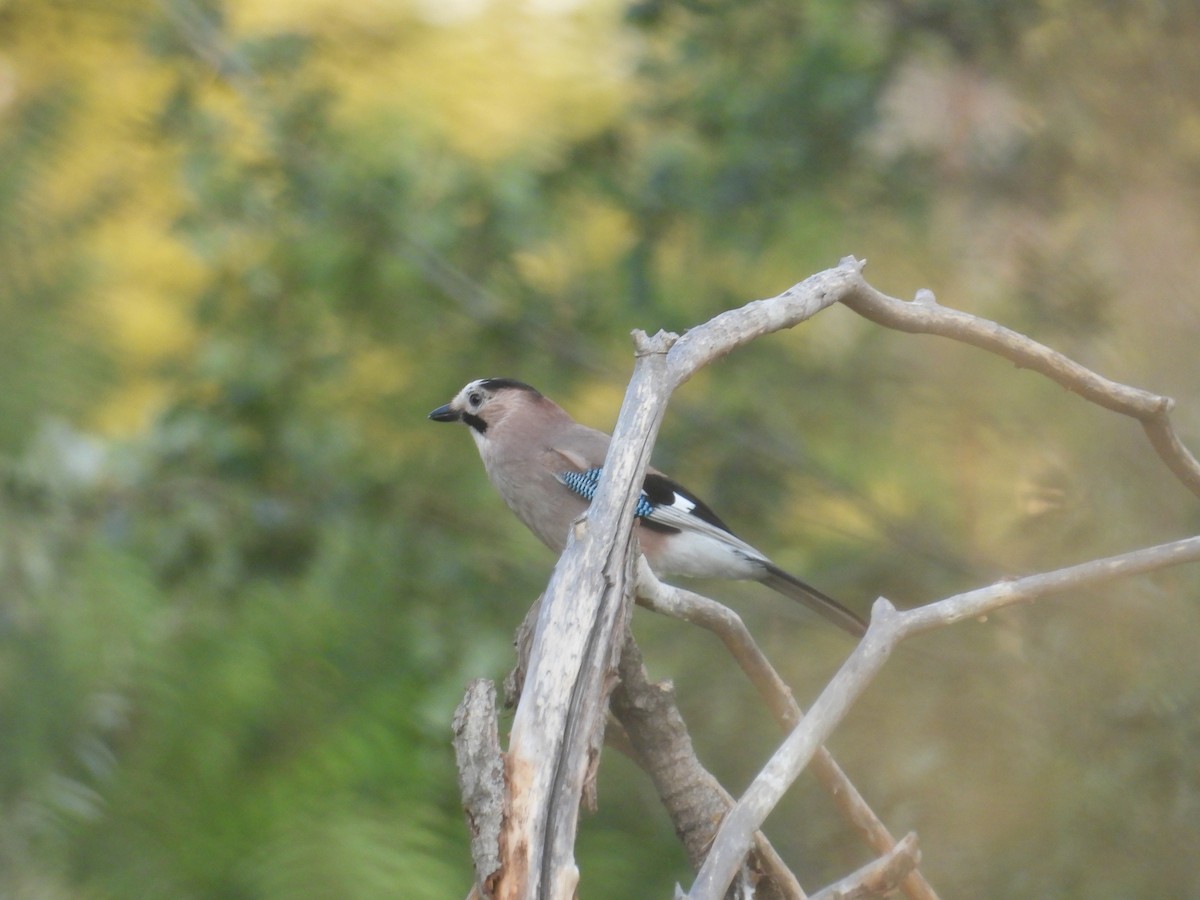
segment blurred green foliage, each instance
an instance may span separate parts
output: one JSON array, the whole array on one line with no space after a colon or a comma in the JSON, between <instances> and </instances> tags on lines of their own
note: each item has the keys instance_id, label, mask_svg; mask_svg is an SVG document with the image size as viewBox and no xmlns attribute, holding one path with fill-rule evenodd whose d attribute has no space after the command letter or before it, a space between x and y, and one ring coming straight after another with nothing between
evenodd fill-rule
<instances>
[{"instance_id":1,"label":"blurred green foliage","mask_svg":"<svg viewBox=\"0 0 1200 900\"><path fill-rule=\"evenodd\" d=\"M1184 4L653 1L570 6L394 4L345 11L334 4L8 0L0 15L0 586L0 896L19 898L464 897L472 877L449 744L449 717L468 679L507 671L511 635L552 561L501 509L464 434L429 425L424 415L472 377L507 374L535 383L593 425L611 425L629 366L629 329L685 328L728 306L773 293L850 253L870 259L872 281L897 296L931 286L945 303L996 317L1118 378L1177 397L1183 433L1200 442L1196 244L1200 241L1200 14ZM781 562L864 611L876 594L915 604L1009 574L1057 566L1197 531L1200 513L1151 455L1137 429L966 347L879 331L838 308L726 360L679 392L657 458ZM919 829L929 878L947 896L1186 896L1200 892L1200 732L1198 573L1180 570L957 627L900 656L835 738L833 749L893 830ZM702 757L735 794L754 774L778 737L741 677L704 635L638 614L635 624L655 676L674 678ZM687 866L642 776L623 759L603 760L599 809L581 828L582 897L665 897ZM809 889L862 864L868 854L811 783L803 780L769 829ZM726 587L802 699L810 699L847 649L838 636L756 591Z\"/></svg>"}]
</instances>

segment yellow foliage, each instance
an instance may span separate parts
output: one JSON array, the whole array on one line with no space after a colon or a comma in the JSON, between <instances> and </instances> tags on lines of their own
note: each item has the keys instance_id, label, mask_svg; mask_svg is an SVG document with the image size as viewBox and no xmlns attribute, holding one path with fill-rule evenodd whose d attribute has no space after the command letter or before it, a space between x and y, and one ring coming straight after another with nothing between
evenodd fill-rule
<instances>
[{"instance_id":1,"label":"yellow foliage","mask_svg":"<svg viewBox=\"0 0 1200 900\"><path fill-rule=\"evenodd\" d=\"M576 394L570 397L556 396L553 385L535 386L547 393L552 399L564 406L576 420L609 433L615 426L624 396L625 384L621 381L590 382Z\"/></svg>"},{"instance_id":2,"label":"yellow foliage","mask_svg":"<svg viewBox=\"0 0 1200 900\"><path fill-rule=\"evenodd\" d=\"M339 114L360 125L404 120L480 162L497 161L516 153L553 157L564 142L605 125L620 111L623 62L614 39L620 6L505 2L470 4L367 2L347 5L333 0L245 0L228 6L234 34L240 37L291 31L318 37L313 66L339 90ZM170 71L142 49L137 24L149 10L144 0L116 0L106 12L91 8L75 13L55 3L22 12L21 28L6 36L0 62L0 103L7 85L14 104L41 87L68 78L84 88L60 161L44 180L37 203L51 213L77 209L107 191L115 193L116 210L96 232L90 250L103 271L96 299L111 328L97 339L109 341L129 383L94 413L96 424L108 432L139 427L164 394L154 386L153 367L172 355L186 352L193 335L187 307L203 274L199 264L170 231L183 203L174 151L165 143L147 141L149 119L160 110L173 81ZM558 290L582 262L605 263L624 246L625 221L619 212L594 205L580 212L586 226L570 245L535 249L518 264L548 291ZM245 94L215 75L200 101L225 122L229 152L246 163L273 152ZM356 361L351 383L395 383L404 376L394 362L369 354Z\"/></svg>"},{"instance_id":3,"label":"yellow foliage","mask_svg":"<svg viewBox=\"0 0 1200 900\"><path fill-rule=\"evenodd\" d=\"M156 379L143 378L127 380L114 390L107 402L93 411L88 425L100 434L108 436L119 436L136 434L149 426L155 413L163 407L168 399L168 387Z\"/></svg>"},{"instance_id":4,"label":"yellow foliage","mask_svg":"<svg viewBox=\"0 0 1200 900\"><path fill-rule=\"evenodd\" d=\"M393 348L384 346L375 346L362 349L355 353L351 365L351 371L347 383L347 389L362 396L376 396L398 394L408 388L412 381L413 360Z\"/></svg>"},{"instance_id":5,"label":"yellow foliage","mask_svg":"<svg viewBox=\"0 0 1200 900\"><path fill-rule=\"evenodd\" d=\"M628 251L634 232L628 213L594 197L580 197L568 204L567 216L573 227L557 234L551 239L516 255L514 261L523 278L540 290L551 295L560 294L583 273L614 265Z\"/></svg>"},{"instance_id":6,"label":"yellow foliage","mask_svg":"<svg viewBox=\"0 0 1200 900\"><path fill-rule=\"evenodd\" d=\"M340 89L343 114L357 122L399 117L449 142L460 153L481 162L494 162L519 152L553 159L564 140L593 132L613 120L620 108L623 67L612 40L598 28L615 29L615 17L603 24L596 11L589 17L537 13L524 5L494 4L477 16L452 26L432 27L413 19L375 37L374 53L362 55L354 42L336 47L324 58L328 73Z\"/></svg>"}]
</instances>

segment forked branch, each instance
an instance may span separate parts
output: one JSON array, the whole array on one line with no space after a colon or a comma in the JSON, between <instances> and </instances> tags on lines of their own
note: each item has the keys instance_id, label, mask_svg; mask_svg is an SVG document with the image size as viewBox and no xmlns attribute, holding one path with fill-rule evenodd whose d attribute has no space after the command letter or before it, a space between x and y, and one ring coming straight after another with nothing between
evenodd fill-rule
<instances>
[{"instance_id":1,"label":"forked branch","mask_svg":"<svg viewBox=\"0 0 1200 900\"><path fill-rule=\"evenodd\" d=\"M713 846L688 896L688 900L719 900L739 866L748 846L748 835L753 834L882 667L894 648L905 638L966 619L980 617L1004 607L1059 592L1096 587L1105 582L1185 563L1200 561L1200 537L1195 537L1066 568L995 584L907 611L898 611L884 597L876 601L868 630L861 642L819 696L800 724L790 733L723 822Z\"/></svg>"},{"instance_id":2,"label":"forked branch","mask_svg":"<svg viewBox=\"0 0 1200 900\"><path fill-rule=\"evenodd\" d=\"M577 526L548 586L530 646L529 676L518 706L505 762L506 812L495 895L505 898L570 897L577 881L573 847L579 804L598 755L606 707L629 613L632 516L653 444L672 392L705 365L761 335L796 325L837 301L889 328L944 335L988 350L1038 372L1099 405L1139 419L1163 461L1190 490L1200 496L1200 465L1179 439L1169 419L1172 400L1107 380L1041 344L987 320L938 306L926 291L913 303L887 297L864 282L859 261L847 257L838 267L814 275L776 297L726 312L682 335L634 333L637 360L592 506ZM900 614L885 600L879 600L867 636L725 820L690 897L720 898L744 858L751 838L770 810L903 637L1037 596L1200 558L1200 537L986 588Z\"/></svg>"},{"instance_id":3,"label":"forked branch","mask_svg":"<svg viewBox=\"0 0 1200 900\"><path fill-rule=\"evenodd\" d=\"M711 632L717 636L749 679L784 732L790 732L801 720L803 714L790 689L779 676L736 612L710 598L658 581L643 557L639 560L637 594L639 604L653 611L694 624ZM822 746L817 749L812 761L813 774L847 821L855 828L870 847L883 858L895 853L898 843L829 752ZM936 900L937 894L914 865L904 871L898 885L909 900Z\"/></svg>"},{"instance_id":4,"label":"forked branch","mask_svg":"<svg viewBox=\"0 0 1200 900\"><path fill-rule=\"evenodd\" d=\"M1112 381L1028 337L984 318L939 305L930 291L921 291L914 302L906 302L886 295L861 280L840 302L865 318L889 328L906 332L939 335L976 346L1006 358L1018 366L1036 371L1089 401L1110 410L1139 420L1156 452L1176 477L1196 495L1200 497L1200 464L1179 438L1170 419L1174 401L1170 398ZM849 259L842 264L857 262Z\"/></svg>"}]
</instances>

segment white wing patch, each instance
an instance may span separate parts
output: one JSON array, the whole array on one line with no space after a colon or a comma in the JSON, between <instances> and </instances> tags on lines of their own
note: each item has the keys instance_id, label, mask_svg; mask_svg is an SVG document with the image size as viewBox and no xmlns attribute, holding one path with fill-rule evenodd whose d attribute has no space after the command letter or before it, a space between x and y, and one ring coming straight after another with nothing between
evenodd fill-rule
<instances>
[{"instance_id":1,"label":"white wing patch","mask_svg":"<svg viewBox=\"0 0 1200 900\"><path fill-rule=\"evenodd\" d=\"M695 510L695 503L679 493L675 492L673 495L673 501L668 508L676 510L689 515Z\"/></svg>"},{"instance_id":2,"label":"white wing patch","mask_svg":"<svg viewBox=\"0 0 1200 900\"><path fill-rule=\"evenodd\" d=\"M676 492L673 504L656 506L647 518L652 521L678 529L686 535L702 536L716 542L728 552L734 553L741 558L753 562L761 562L766 560L764 554L729 532L692 514L696 504Z\"/></svg>"}]
</instances>

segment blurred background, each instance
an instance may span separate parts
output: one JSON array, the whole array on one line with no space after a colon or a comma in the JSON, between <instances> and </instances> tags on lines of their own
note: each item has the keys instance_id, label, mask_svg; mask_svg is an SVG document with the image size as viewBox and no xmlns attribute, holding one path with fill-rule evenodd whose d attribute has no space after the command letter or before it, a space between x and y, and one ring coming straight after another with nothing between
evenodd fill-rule
<instances>
[{"instance_id":1,"label":"blurred background","mask_svg":"<svg viewBox=\"0 0 1200 900\"><path fill-rule=\"evenodd\" d=\"M465 896L472 876L450 744L450 715L472 676L502 677L512 663L511 635L554 563L490 490L468 435L424 418L472 378L509 375L533 383L592 426L611 429L631 367L630 329L682 329L857 255L877 288L904 298L927 286L943 303L999 320L1118 380L1175 397L1183 439L1200 444L1200 8L1189 2L922 0L0 0L0 896L7 898L445 898ZM878 594L903 605L1200 531L1200 507L1154 457L1138 427L982 352L938 339L889 333L838 307L725 358L675 395L655 458L758 547L864 614ZM894 658L830 746L894 833L919 830L928 878L947 897L1200 897L1200 571L1191 566L1021 608L923 638ZM655 677L673 679L703 760L736 795L762 764L780 736L714 638L639 611L633 623ZM645 777L610 750L579 843L583 898L664 898L691 874ZM702 586L742 612L803 703L810 701L850 647L841 635L758 587ZM843 875L870 855L807 776L768 822L769 833L809 890Z\"/></svg>"}]
</instances>

